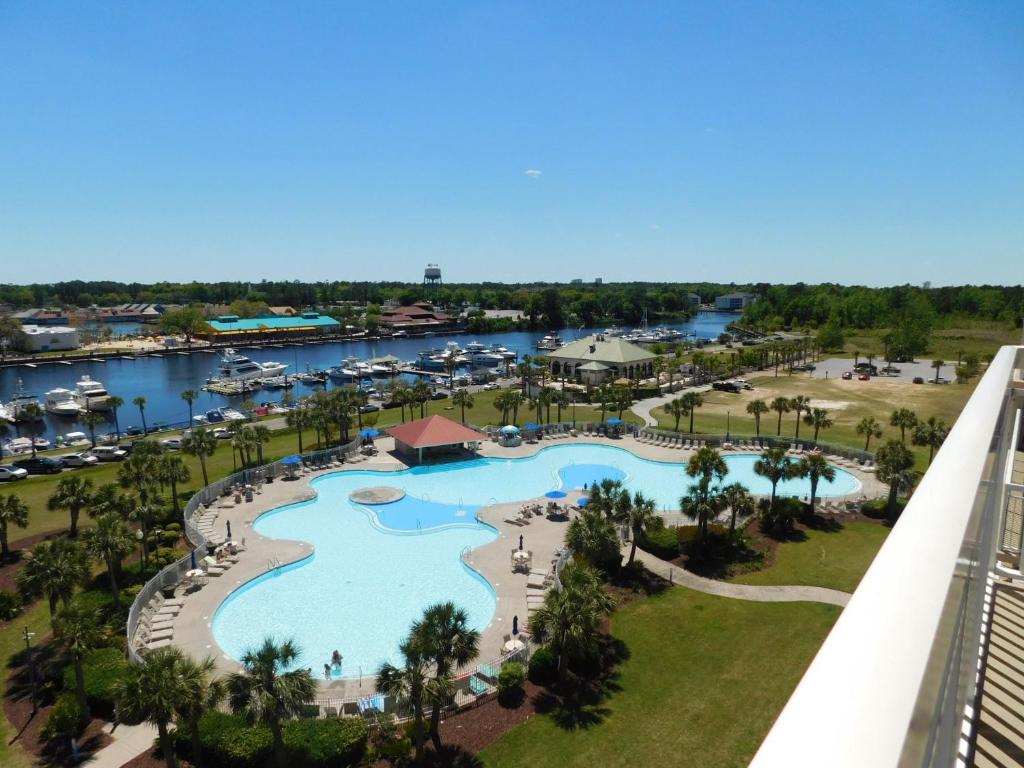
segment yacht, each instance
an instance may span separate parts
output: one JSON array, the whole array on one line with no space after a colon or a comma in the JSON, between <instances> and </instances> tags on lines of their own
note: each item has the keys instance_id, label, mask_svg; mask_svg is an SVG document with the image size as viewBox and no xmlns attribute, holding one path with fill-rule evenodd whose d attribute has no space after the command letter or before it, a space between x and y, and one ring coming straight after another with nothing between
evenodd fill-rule
<instances>
[{"instance_id":1,"label":"yacht","mask_svg":"<svg viewBox=\"0 0 1024 768\"><path fill-rule=\"evenodd\" d=\"M56 388L45 393L45 403L44 407L46 411L52 414L60 416L77 416L83 411L82 407L77 401L75 397L75 393L67 389L61 388Z\"/></svg>"},{"instance_id":2,"label":"yacht","mask_svg":"<svg viewBox=\"0 0 1024 768\"><path fill-rule=\"evenodd\" d=\"M541 350L555 350L563 346L563 343L560 337L557 333L553 333L546 335L535 344L536 349Z\"/></svg>"},{"instance_id":3,"label":"yacht","mask_svg":"<svg viewBox=\"0 0 1024 768\"><path fill-rule=\"evenodd\" d=\"M230 408L216 408L210 410L205 413L193 417L193 421L199 424L216 424L228 421L245 420L245 416L237 410Z\"/></svg>"},{"instance_id":4,"label":"yacht","mask_svg":"<svg viewBox=\"0 0 1024 768\"><path fill-rule=\"evenodd\" d=\"M75 385L75 399L84 411L108 411L112 409L109 400L109 394L102 383L92 379L87 374L80 377L79 381Z\"/></svg>"},{"instance_id":5,"label":"yacht","mask_svg":"<svg viewBox=\"0 0 1024 768\"><path fill-rule=\"evenodd\" d=\"M221 381L237 381L278 376L282 374L288 368L287 364L272 362L259 363L237 353L235 349L228 348L221 359L219 367L219 375L215 379Z\"/></svg>"},{"instance_id":6,"label":"yacht","mask_svg":"<svg viewBox=\"0 0 1024 768\"><path fill-rule=\"evenodd\" d=\"M34 395L25 392L22 380L18 378L16 390L7 406L7 410L11 418L15 421L24 421L29 418L25 413L25 409L33 405L41 408L39 401Z\"/></svg>"},{"instance_id":7,"label":"yacht","mask_svg":"<svg viewBox=\"0 0 1024 768\"><path fill-rule=\"evenodd\" d=\"M7 406L0 401L0 421L13 421L14 419L13 415Z\"/></svg>"},{"instance_id":8,"label":"yacht","mask_svg":"<svg viewBox=\"0 0 1024 768\"><path fill-rule=\"evenodd\" d=\"M294 387L294 380L286 375L284 376L271 377L262 380L262 385L264 388L275 389L288 389Z\"/></svg>"},{"instance_id":9,"label":"yacht","mask_svg":"<svg viewBox=\"0 0 1024 768\"><path fill-rule=\"evenodd\" d=\"M470 355L470 361L474 367L496 367L504 364L505 358L492 352L484 351L475 352Z\"/></svg>"},{"instance_id":10,"label":"yacht","mask_svg":"<svg viewBox=\"0 0 1024 768\"><path fill-rule=\"evenodd\" d=\"M395 338L407 338L409 334L404 330L398 330L393 332L392 337Z\"/></svg>"},{"instance_id":11,"label":"yacht","mask_svg":"<svg viewBox=\"0 0 1024 768\"><path fill-rule=\"evenodd\" d=\"M610 337L621 337L624 333L624 329L616 326L612 326L604 330L603 335Z\"/></svg>"},{"instance_id":12,"label":"yacht","mask_svg":"<svg viewBox=\"0 0 1024 768\"><path fill-rule=\"evenodd\" d=\"M298 375L297 378L301 383L312 386L322 384L327 380L328 376L327 372L316 370L307 370L307 371Z\"/></svg>"},{"instance_id":13,"label":"yacht","mask_svg":"<svg viewBox=\"0 0 1024 768\"><path fill-rule=\"evenodd\" d=\"M482 352L486 350L486 345L474 340L466 344L465 351L469 353Z\"/></svg>"},{"instance_id":14,"label":"yacht","mask_svg":"<svg viewBox=\"0 0 1024 768\"><path fill-rule=\"evenodd\" d=\"M498 355L505 360L515 360L517 357L517 353L499 344L494 344L490 349L490 353Z\"/></svg>"},{"instance_id":15,"label":"yacht","mask_svg":"<svg viewBox=\"0 0 1024 768\"><path fill-rule=\"evenodd\" d=\"M343 381L353 381L359 379L361 374L358 368L358 359L354 357L349 357L342 360L341 365L329 369L328 374L331 379Z\"/></svg>"}]
</instances>

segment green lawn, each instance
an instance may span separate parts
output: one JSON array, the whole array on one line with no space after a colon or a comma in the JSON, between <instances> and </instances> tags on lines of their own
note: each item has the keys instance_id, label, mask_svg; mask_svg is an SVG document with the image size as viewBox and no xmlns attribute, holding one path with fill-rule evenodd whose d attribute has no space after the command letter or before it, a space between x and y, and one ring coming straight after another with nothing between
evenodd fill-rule
<instances>
[{"instance_id":1,"label":"green lawn","mask_svg":"<svg viewBox=\"0 0 1024 768\"><path fill-rule=\"evenodd\" d=\"M533 768L671 766L733 767L747 764L840 613L838 607L809 603L755 603L711 596L676 587L663 594L629 605L614 616L613 631L629 648L630 658L622 664L617 682L621 689L604 702L604 718L596 725L569 731L559 727L549 715L541 714L506 734L479 754L486 768Z\"/></svg>"},{"instance_id":2,"label":"green lawn","mask_svg":"<svg viewBox=\"0 0 1024 768\"><path fill-rule=\"evenodd\" d=\"M780 543L774 562L763 570L738 575L729 580L739 583L757 585L805 585L825 587L853 593L889 532L889 528L881 524L863 521L844 522L842 530L834 532L807 530L807 540Z\"/></svg>"},{"instance_id":3,"label":"green lawn","mask_svg":"<svg viewBox=\"0 0 1024 768\"><path fill-rule=\"evenodd\" d=\"M0 624L0 698L5 694L9 663L12 657L24 649L23 631L26 626L36 635L32 640L33 646L42 641L50 632L48 609L45 600L40 600L10 623ZM6 768L28 768L36 763L17 743L10 744L17 732L5 717L0 717L0 764Z\"/></svg>"}]
</instances>

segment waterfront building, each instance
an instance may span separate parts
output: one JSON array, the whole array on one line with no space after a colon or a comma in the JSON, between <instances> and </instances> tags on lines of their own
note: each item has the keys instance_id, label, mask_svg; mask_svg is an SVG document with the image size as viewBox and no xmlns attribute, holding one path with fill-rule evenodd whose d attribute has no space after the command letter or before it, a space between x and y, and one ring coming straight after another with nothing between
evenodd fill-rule
<instances>
[{"instance_id":1,"label":"waterfront building","mask_svg":"<svg viewBox=\"0 0 1024 768\"><path fill-rule=\"evenodd\" d=\"M15 343L27 352L45 352L74 350L80 346L80 330L67 326L31 325L23 325Z\"/></svg>"},{"instance_id":2,"label":"waterfront building","mask_svg":"<svg viewBox=\"0 0 1024 768\"><path fill-rule=\"evenodd\" d=\"M381 325L397 330L423 331L443 329L453 324L454 320L450 315L437 309L428 303L422 302L407 306L382 306L381 311Z\"/></svg>"},{"instance_id":3,"label":"waterfront building","mask_svg":"<svg viewBox=\"0 0 1024 768\"><path fill-rule=\"evenodd\" d=\"M341 324L334 318L314 312L306 312L296 316L244 318L233 315L222 315L213 320L209 320L210 331L202 334L197 334L202 338L217 341L274 337L300 337L333 334L341 332Z\"/></svg>"},{"instance_id":4,"label":"waterfront building","mask_svg":"<svg viewBox=\"0 0 1024 768\"><path fill-rule=\"evenodd\" d=\"M589 385L594 385L621 378L635 379L654 376L654 363L657 355L643 347L620 338L601 334L595 334L567 344L546 354L550 364L551 375L556 378L573 378Z\"/></svg>"},{"instance_id":5,"label":"waterfront building","mask_svg":"<svg viewBox=\"0 0 1024 768\"><path fill-rule=\"evenodd\" d=\"M31 308L13 314L13 317L18 320L24 325L30 325L41 326L45 325L66 326L70 324L70 318L67 312L61 309L45 308Z\"/></svg>"},{"instance_id":6,"label":"waterfront building","mask_svg":"<svg viewBox=\"0 0 1024 768\"><path fill-rule=\"evenodd\" d=\"M757 295L749 292L736 292L718 296L715 300L716 309L724 311L741 311L751 304L757 299Z\"/></svg>"}]
</instances>

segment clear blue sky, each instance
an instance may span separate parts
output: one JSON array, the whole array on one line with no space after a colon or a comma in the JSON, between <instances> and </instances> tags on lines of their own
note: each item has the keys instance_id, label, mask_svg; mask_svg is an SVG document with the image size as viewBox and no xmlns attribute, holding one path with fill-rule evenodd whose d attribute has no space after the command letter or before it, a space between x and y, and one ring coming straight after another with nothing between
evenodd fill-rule
<instances>
[{"instance_id":1,"label":"clear blue sky","mask_svg":"<svg viewBox=\"0 0 1024 768\"><path fill-rule=\"evenodd\" d=\"M419 279L426 262L440 262L447 280L566 280L571 278L898 283L1020 282L1024 269L1024 2L596 2L146 3L0 2L0 282L76 279Z\"/></svg>"}]
</instances>

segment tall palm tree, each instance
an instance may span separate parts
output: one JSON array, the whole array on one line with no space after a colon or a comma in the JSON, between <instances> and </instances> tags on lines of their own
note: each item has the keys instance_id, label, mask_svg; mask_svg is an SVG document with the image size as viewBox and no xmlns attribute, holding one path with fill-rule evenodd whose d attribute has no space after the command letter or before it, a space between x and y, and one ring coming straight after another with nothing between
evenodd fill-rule
<instances>
[{"instance_id":1,"label":"tall palm tree","mask_svg":"<svg viewBox=\"0 0 1024 768\"><path fill-rule=\"evenodd\" d=\"M781 423L783 414L789 412L791 409L791 402L790 398L782 397L781 396L773 399L770 405L771 410L778 412L777 436L781 436Z\"/></svg>"},{"instance_id":2,"label":"tall palm tree","mask_svg":"<svg viewBox=\"0 0 1024 768\"><path fill-rule=\"evenodd\" d=\"M681 419L687 414L686 407L681 398L674 398L668 402L665 406L666 413L674 418L674 431L678 432Z\"/></svg>"},{"instance_id":3,"label":"tall palm tree","mask_svg":"<svg viewBox=\"0 0 1024 768\"><path fill-rule=\"evenodd\" d=\"M114 607L120 608L120 600L117 576L121 561L131 553L135 546L135 538L126 522L114 512L109 512L97 518L95 526L85 531L83 535L83 546L89 557L106 565Z\"/></svg>"},{"instance_id":4,"label":"tall palm tree","mask_svg":"<svg viewBox=\"0 0 1024 768\"><path fill-rule=\"evenodd\" d=\"M122 488L135 490L136 502L129 516L140 523L142 536L139 542L141 550L141 560L144 568L148 565L147 542L150 522L155 518L162 505L163 501L158 492L157 456L149 452L136 450L118 468L118 483Z\"/></svg>"},{"instance_id":5,"label":"tall palm tree","mask_svg":"<svg viewBox=\"0 0 1024 768\"><path fill-rule=\"evenodd\" d=\"M165 453L159 457L157 464L157 476L160 482L170 486L172 506L176 516L180 511L177 489L179 483L186 483L190 481L191 474L187 464L180 456L172 453Z\"/></svg>"},{"instance_id":6,"label":"tall palm tree","mask_svg":"<svg viewBox=\"0 0 1024 768\"><path fill-rule=\"evenodd\" d=\"M191 389L187 389L181 393L181 398L187 402L189 414L188 423L189 427L193 425L193 403L198 399L199 393L195 390Z\"/></svg>"},{"instance_id":7,"label":"tall palm tree","mask_svg":"<svg viewBox=\"0 0 1024 768\"><path fill-rule=\"evenodd\" d=\"M28 422L35 424L42 420L44 413L42 409L38 404L33 402L23 407L19 410L18 417L16 424L16 428L23 422ZM32 457L36 457L37 451L35 441L32 441Z\"/></svg>"},{"instance_id":8,"label":"tall palm tree","mask_svg":"<svg viewBox=\"0 0 1024 768\"><path fill-rule=\"evenodd\" d=\"M892 412L889 425L900 428L901 437L901 441L905 446L906 442L906 431L915 429L918 424L918 419L914 411L907 408L898 408Z\"/></svg>"},{"instance_id":9,"label":"tall palm tree","mask_svg":"<svg viewBox=\"0 0 1024 768\"><path fill-rule=\"evenodd\" d=\"M217 439L206 428L198 427L192 430L190 435L182 441L182 451L199 459L203 475L204 487L209 485L206 459L214 454L218 445Z\"/></svg>"},{"instance_id":10,"label":"tall palm tree","mask_svg":"<svg viewBox=\"0 0 1024 768\"><path fill-rule=\"evenodd\" d=\"M49 604L51 623L55 618L59 601L67 605L70 601L76 587L83 583L89 575L88 561L82 548L78 543L65 539L55 539L37 544L25 557L24 566L17 576L18 589L25 595L30 597L45 596Z\"/></svg>"},{"instance_id":11,"label":"tall palm tree","mask_svg":"<svg viewBox=\"0 0 1024 768\"><path fill-rule=\"evenodd\" d=\"M129 519L135 507L135 500L130 494L122 493L117 483L105 483L97 488L93 495L92 502L87 511L88 515L93 518L97 518L105 514L113 513L125 520Z\"/></svg>"},{"instance_id":12,"label":"tall palm tree","mask_svg":"<svg viewBox=\"0 0 1024 768\"><path fill-rule=\"evenodd\" d=\"M563 389L553 391L551 398L551 402L557 407L557 414L556 418L557 422L561 422L563 408L569 407L571 401L567 392Z\"/></svg>"},{"instance_id":13,"label":"tall palm tree","mask_svg":"<svg viewBox=\"0 0 1024 768\"><path fill-rule=\"evenodd\" d=\"M447 680L453 672L460 670L472 661L478 655L480 633L471 627L467 613L452 602L443 602L426 607L422 617L412 625L411 638L434 664L434 675L437 680ZM436 749L439 753L442 747L439 732L441 706L432 706L430 721L430 735Z\"/></svg>"},{"instance_id":14,"label":"tall palm tree","mask_svg":"<svg viewBox=\"0 0 1024 768\"><path fill-rule=\"evenodd\" d=\"M450 355L444 359L444 367L448 377L449 390L454 389L454 375L458 368L458 363L453 355Z\"/></svg>"},{"instance_id":15,"label":"tall palm tree","mask_svg":"<svg viewBox=\"0 0 1024 768\"><path fill-rule=\"evenodd\" d=\"M106 422L106 419L99 413L93 411L89 411L79 416L79 421L89 429L91 445L94 449L96 446L96 427Z\"/></svg>"},{"instance_id":16,"label":"tall palm tree","mask_svg":"<svg viewBox=\"0 0 1024 768\"><path fill-rule=\"evenodd\" d=\"M78 533L78 521L82 509L91 503L94 485L91 479L75 475L69 475L59 479L54 493L48 498L47 505L51 511L68 510L70 517L70 525L69 536L74 539Z\"/></svg>"},{"instance_id":17,"label":"tall palm tree","mask_svg":"<svg viewBox=\"0 0 1024 768\"><path fill-rule=\"evenodd\" d=\"M791 478L794 470L793 461L786 453L784 448L768 448L754 464L755 473L768 479L772 487L769 506L770 512L774 513L777 490L777 486L780 481Z\"/></svg>"},{"instance_id":18,"label":"tall palm tree","mask_svg":"<svg viewBox=\"0 0 1024 768\"><path fill-rule=\"evenodd\" d=\"M735 536L737 519L748 517L754 512L754 501L745 486L737 482L725 487L722 492L723 502L730 508L730 536Z\"/></svg>"},{"instance_id":19,"label":"tall palm tree","mask_svg":"<svg viewBox=\"0 0 1024 768\"><path fill-rule=\"evenodd\" d=\"M899 441L889 440L876 452L877 477L880 481L889 485L889 491L886 508L890 520L895 520L898 494L900 490L909 488L913 481L913 473L914 457L911 451Z\"/></svg>"},{"instance_id":20,"label":"tall palm tree","mask_svg":"<svg viewBox=\"0 0 1024 768\"><path fill-rule=\"evenodd\" d=\"M24 529L28 525L29 513L28 507L21 498L13 493L5 497L0 495L0 563L6 562L9 558L9 528L12 524Z\"/></svg>"},{"instance_id":21,"label":"tall palm tree","mask_svg":"<svg viewBox=\"0 0 1024 768\"><path fill-rule=\"evenodd\" d=\"M285 418L287 426L296 430L298 441L298 452L300 455L303 451L303 429L308 426L308 413L306 409L302 407L298 407L289 411Z\"/></svg>"},{"instance_id":22,"label":"tall palm tree","mask_svg":"<svg viewBox=\"0 0 1024 768\"><path fill-rule=\"evenodd\" d=\"M799 440L799 431L802 412L810 410L810 398L803 395L799 395L792 398L790 402L790 407L796 413L795 428L795 438Z\"/></svg>"},{"instance_id":23,"label":"tall palm tree","mask_svg":"<svg viewBox=\"0 0 1024 768\"><path fill-rule=\"evenodd\" d=\"M291 639L278 645L268 636L260 647L248 650L241 659L243 671L230 674L227 680L229 706L234 713L243 715L250 723L267 725L272 735L276 768L286 768L287 763L282 734L282 721L301 715L302 709L312 701L316 691L316 684L308 669L297 669L285 672L300 656L300 651Z\"/></svg>"},{"instance_id":24,"label":"tall palm tree","mask_svg":"<svg viewBox=\"0 0 1024 768\"><path fill-rule=\"evenodd\" d=\"M413 736L416 764L420 763L423 756L424 729L423 725L426 691L430 677L428 660L421 648L410 639L406 639L399 647L404 663L400 668L386 661L379 669L376 678L376 691L400 701L408 702L413 712L414 724Z\"/></svg>"},{"instance_id":25,"label":"tall palm tree","mask_svg":"<svg viewBox=\"0 0 1024 768\"><path fill-rule=\"evenodd\" d=\"M660 519L657 514L654 500L647 498L638 490L634 496L626 514L621 521L629 527L631 534L631 546L630 553L627 563L627 567L633 566L638 539L642 537Z\"/></svg>"},{"instance_id":26,"label":"tall palm tree","mask_svg":"<svg viewBox=\"0 0 1024 768\"><path fill-rule=\"evenodd\" d=\"M620 565L621 559L618 534L610 517L602 514L597 510L591 510L589 505L570 522L565 537L565 543L575 553L603 571L612 572Z\"/></svg>"},{"instance_id":27,"label":"tall palm tree","mask_svg":"<svg viewBox=\"0 0 1024 768\"><path fill-rule=\"evenodd\" d=\"M747 404L746 408L746 412L754 417L755 423L755 434L758 438L760 434L760 426L761 416L770 410L768 405L762 399L756 399Z\"/></svg>"},{"instance_id":28,"label":"tall palm tree","mask_svg":"<svg viewBox=\"0 0 1024 768\"><path fill-rule=\"evenodd\" d=\"M931 367L935 368L935 376L934 381L937 385L940 377L941 368L946 365L945 361L940 359L936 359L931 362Z\"/></svg>"},{"instance_id":29,"label":"tall palm tree","mask_svg":"<svg viewBox=\"0 0 1024 768\"><path fill-rule=\"evenodd\" d=\"M868 451L872 437L880 438L882 434L881 424L874 417L866 416L859 421L856 427L856 433L865 437L865 445L864 450Z\"/></svg>"},{"instance_id":30,"label":"tall palm tree","mask_svg":"<svg viewBox=\"0 0 1024 768\"><path fill-rule=\"evenodd\" d=\"M689 433L694 434L694 422L695 410L703 405L703 399L701 394L692 391L686 393L682 396L682 400L689 418Z\"/></svg>"},{"instance_id":31,"label":"tall palm tree","mask_svg":"<svg viewBox=\"0 0 1024 768\"><path fill-rule=\"evenodd\" d=\"M814 427L814 441L817 442L820 430L831 428L834 424L833 420L831 419L827 410L823 408L812 408L804 415L804 422Z\"/></svg>"},{"instance_id":32,"label":"tall palm tree","mask_svg":"<svg viewBox=\"0 0 1024 768\"><path fill-rule=\"evenodd\" d=\"M942 446L951 429L943 421L933 416L915 426L912 437L912 442L916 445L927 446L929 450L928 465L932 462L935 450Z\"/></svg>"},{"instance_id":33,"label":"tall palm tree","mask_svg":"<svg viewBox=\"0 0 1024 768\"><path fill-rule=\"evenodd\" d=\"M70 657L74 671L75 681L75 692L79 707L80 725L84 726L89 722L90 718L84 675L83 662L86 654L100 645L104 635L102 628L98 621L94 610L73 602L59 610L54 623L54 633L58 641Z\"/></svg>"},{"instance_id":34,"label":"tall palm tree","mask_svg":"<svg viewBox=\"0 0 1024 768\"><path fill-rule=\"evenodd\" d=\"M167 768L176 768L177 760L168 727L178 710L184 703L186 692L180 678L181 651L173 647L165 647L147 653L139 664L129 665L121 679L115 685L114 696L121 717L130 721L144 721L156 726L161 750Z\"/></svg>"},{"instance_id":35,"label":"tall palm tree","mask_svg":"<svg viewBox=\"0 0 1024 768\"><path fill-rule=\"evenodd\" d=\"M461 389L453 395L452 400L453 405L461 408L461 420L464 425L466 420L465 413L467 408L472 409L474 406L474 399L472 394L466 389Z\"/></svg>"},{"instance_id":36,"label":"tall palm tree","mask_svg":"<svg viewBox=\"0 0 1024 768\"><path fill-rule=\"evenodd\" d=\"M420 409L420 416L422 419L425 415L426 403L431 399L431 390L427 383L423 380L419 379L414 384L411 389L413 397L413 402L419 405Z\"/></svg>"},{"instance_id":37,"label":"tall palm tree","mask_svg":"<svg viewBox=\"0 0 1024 768\"><path fill-rule=\"evenodd\" d=\"M508 402L511 415L511 423L516 424L518 420L518 410L525 400L523 394L517 390L509 390Z\"/></svg>"},{"instance_id":38,"label":"tall palm tree","mask_svg":"<svg viewBox=\"0 0 1024 768\"><path fill-rule=\"evenodd\" d=\"M810 486L810 511L813 516L815 510L818 483L823 479L828 482L834 481L836 474L835 468L830 465L821 453L812 453L804 456L799 463L796 470L796 475L809 478Z\"/></svg>"},{"instance_id":39,"label":"tall palm tree","mask_svg":"<svg viewBox=\"0 0 1024 768\"><path fill-rule=\"evenodd\" d=\"M120 437L119 420L119 410L124 404L124 400L120 396L114 395L109 395L107 401L112 413L115 429L115 439L119 441Z\"/></svg>"},{"instance_id":40,"label":"tall palm tree","mask_svg":"<svg viewBox=\"0 0 1024 768\"><path fill-rule=\"evenodd\" d=\"M251 432L257 455L257 464L261 467L264 463L263 450L263 446L271 440L272 436L271 431L265 425L255 425L245 430Z\"/></svg>"},{"instance_id":41,"label":"tall palm tree","mask_svg":"<svg viewBox=\"0 0 1024 768\"><path fill-rule=\"evenodd\" d=\"M703 538L706 535L710 519L714 517L715 506L712 502L712 482L721 482L728 473L728 467L718 451L709 447L702 447L691 456L685 468L686 474L697 481L691 488L692 493L686 503L682 505L682 511L697 520L699 537Z\"/></svg>"},{"instance_id":42,"label":"tall palm tree","mask_svg":"<svg viewBox=\"0 0 1024 768\"><path fill-rule=\"evenodd\" d=\"M203 767L202 747L199 729L199 721L205 713L214 710L226 695L226 683L215 675L215 661L210 657L197 661L182 653L177 663L177 675L182 694L175 708L176 719L180 727L183 721L188 730L191 743L190 763L197 768Z\"/></svg>"},{"instance_id":43,"label":"tall palm tree","mask_svg":"<svg viewBox=\"0 0 1024 768\"><path fill-rule=\"evenodd\" d=\"M148 433L145 416L145 408L147 401L145 397L141 396L133 397L133 404L137 406L139 410L142 423L144 437Z\"/></svg>"}]
</instances>

